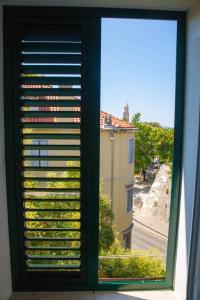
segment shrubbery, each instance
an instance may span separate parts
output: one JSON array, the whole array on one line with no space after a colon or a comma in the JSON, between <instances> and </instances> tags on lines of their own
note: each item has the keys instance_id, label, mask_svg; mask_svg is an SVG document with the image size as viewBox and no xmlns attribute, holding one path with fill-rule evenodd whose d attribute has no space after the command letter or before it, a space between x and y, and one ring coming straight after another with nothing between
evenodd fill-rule
<instances>
[{"instance_id":1,"label":"shrubbery","mask_svg":"<svg viewBox=\"0 0 200 300\"><path fill-rule=\"evenodd\" d=\"M114 218L112 211L110 207L109 200L106 196L102 195L100 197L100 233L99 244L100 248L99 271L99 277L102 278L158 278L165 276L165 266L158 250L154 249L150 249L147 251L141 250L135 251L122 247L121 242L117 238L117 233L111 222Z\"/></svg>"},{"instance_id":2,"label":"shrubbery","mask_svg":"<svg viewBox=\"0 0 200 300\"><path fill-rule=\"evenodd\" d=\"M111 258L104 258L100 259L99 264L99 277L102 278L157 278L165 276L165 270L164 265L162 261L159 257L151 256L150 251L140 251L140 255L136 252L128 250L124 255L125 257L120 257L112 256L108 251L107 256L111 256Z\"/></svg>"}]
</instances>

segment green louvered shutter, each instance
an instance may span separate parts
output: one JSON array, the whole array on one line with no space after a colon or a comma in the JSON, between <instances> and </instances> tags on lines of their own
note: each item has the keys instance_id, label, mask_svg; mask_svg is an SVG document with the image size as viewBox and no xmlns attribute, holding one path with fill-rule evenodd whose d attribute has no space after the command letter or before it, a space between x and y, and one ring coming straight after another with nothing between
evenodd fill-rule
<instances>
[{"instance_id":1,"label":"green louvered shutter","mask_svg":"<svg viewBox=\"0 0 200 300\"><path fill-rule=\"evenodd\" d=\"M62 34L54 32L41 34L40 31L33 34L27 33L20 42L21 55L20 70L20 107L21 115L20 119L22 151L22 196L23 202L25 263L27 272L47 271L66 272L72 278L82 277L83 265L81 234L81 126L81 44L80 33L76 31L67 32Z\"/></svg>"},{"instance_id":2,"label":"green louvered shutter","mask_svg":"<svg viewBox=\"0 0 200 300\"><path fill-rule=\"evenodd\" d=\"M19 289L39 289L43 290L54 289L73 289L73 284L86 284L88 280L88 253L92 252L88 249L90 241L88 227L92 228L87 221L93 205L89 206L89 198L92 198L90 185L93 179L88 183L89 176L93 177L91 169L88 173L90 163L88 157L91 157L89 144L90 134L87 128L92 127L90 121L93 117L86 117L94 111L88 112L90 93L85 89L89 87L88 73L88 46L86 42L87 32L83 23L68 21L64 24L45 24L44 20L42 25L34 24L20 25L15 35L14 72L10 76L14 78L15 86L11 101L15 107L14 125L15 129L13 146L16 150L14 154L16 194L14 199L16 206L16 222L18 234L18 254L19 258L17 279L14 285ZM11 248L12 256L16 255Z\"/></svg>"}]
</instances>

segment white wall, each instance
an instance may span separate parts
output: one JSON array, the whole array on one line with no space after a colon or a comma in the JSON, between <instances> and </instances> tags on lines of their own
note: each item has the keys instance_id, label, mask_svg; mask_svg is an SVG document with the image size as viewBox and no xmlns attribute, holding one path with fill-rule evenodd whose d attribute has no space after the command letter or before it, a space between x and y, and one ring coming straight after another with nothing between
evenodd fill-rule
<instances>
[{"instance_id":1,"label":"white wall","mask_svg":"<svg viewBox=\"0 0 200 300\"><path fill-rule=\"evenodd\" d=\"M191 10L188 17L187 62L186 91L185 116L184 145L183 172L183 177L181 211L178 244L178 251L175 281L175 291L179 299L184 299L186 291L186 283L188 263L192 216L194 194L196 167L197 145L200 90L200 4L196 4ZM2 46L0 48L0 300L7 300L11 292L9 248L7 218L6 195L5 186L5 170L4 147L3 112L3 80ZM164 293L159 291L155 293L143 292L128 293L128 295L122 294L112 294L98 293L95 295L91 293L85 294L71 294L70 299L100 299L130 299L133 294L138 298L132 298L135 299L175 299L173 293L169 292ZM184 1L179 0L173 1L183 9L193 1ZM20 0L16 1L4 1L5 4L27 4L27 1ZM2 45L2 10L0 12L0 45ZM32 1L33 4L43 3L44 5L48 3L58 3L55 1ZM154 3L154 9L157 2L157 9L162 1L150 1ZM139 3L136 1L132 2L132 7L138 7ZM73 5L83 3L83 1L74 0ZM72 1L68 2L60 1L60 3L68 3L72 4ZM171 1L163 1L170 6ZM126 1L123 6L127 6L130 2ZM89 1L84 1L84 4L89 3ZM139 1L145 5L145 1ZM24 299L28 299L27 294ZM44 299L49 299L49 295L48 297ZM112 4L112 2L106 2Z\"/></svg>"},{"instance_id":2,"label":"white wall","mask_svg":"<svg viewBox=\"0 0 200 300\"><path fill-rule=\"evenodd\" d=\"M182 193L184 201L182 201L181 210L180 233L181 238L179 243L178 250L179 255L177 261L177 275L176 286L177 290L181 290L184 291L186 286L186 276L180 275L178 270L184 266L186 270L188 269L189 255L189 249L191 234L191 224L193 209L194 194L196 170L196 161L197 157L199 116L200 108L200 2L197 0L196 3L188 13L187 40L187 47L186 51L187 55L186 74L186 88L185 119L185 125L184 158L184 166L183 173L184 171ZM185 233L187 234L182 233L186 226Z\"/></svg>"},{"instance_id":3,"label":"white wall","mask_svg":"<svg viewBox=\"0 0 200 300\"><path fill-rule=\"evenodd\" d=\"M73 6L106 7L129 8L151 9L176 10L187 10L196 0L169 0L165 1L161 0L109 0L17 0L0 0L0 3L7 5L45 5L60 6L58 5L67 6Z\"/></svg>"}]
</instances>

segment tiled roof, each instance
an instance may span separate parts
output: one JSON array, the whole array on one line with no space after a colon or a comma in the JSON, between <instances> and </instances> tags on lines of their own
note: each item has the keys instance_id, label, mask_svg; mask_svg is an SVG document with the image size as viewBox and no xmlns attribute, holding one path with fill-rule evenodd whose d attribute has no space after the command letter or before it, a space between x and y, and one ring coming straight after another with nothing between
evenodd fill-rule
<instances>
[{"instance_id":1,"label":"tiled roof","mask_svg":"<svg viewBox=\"0 0 200 300\"><path fill-rule=\"evenodd\" d=\"M74 123L80 123L80 118L78 117L74 117L73 120ZM80 112L81 110L79 106L78 107L74 107L73 106L72 111ZM75 99L79 100L76 98L75 98Z\"/></svg>"},{"instance_id":2,"label":"tiled roof","mask_svg":"<svg viewBox=\"0 0 200 300\"><path fill-rule=\"evenodd\" d=\"M109 127L110 126L114 128L121 129L133 129L134 127L125 121L105 112L101 111L100 114L100 129L108 129ZM24 118L24 122L51 122L51 123L58 122L57 118L26 118L25 120ZM60 109L57 107L39 107L39 111L57 111ZM44 100L56 100L59 98L56 96L40 96L39 99ZM73 122L76 123L80 123L80 119L80 117L73 118ZM47 88L51 86L34 85L34 88L42 88L44 87ZM72 108L72 111L80 111L80 107L78 106ZM33 85L26 85L23 87L28 88L33 88ZM75 99L79 100L79 97L72 97ZM109 121L111 123L108 123L108 119Z\"/></svg>"},{"instance_id":3,"label":"tiled roof","mask_svg":"<svg viewBox=\"0 0 200 300\"><path fill-rule=\"evenodd\" d=\"M100 113L100 129L110 128L109 127L109 125L104 123L106 122L104 121L106 117L109 118L111 118L111 126L118 129L132 129L135 127L123 120L121 120L118 118L112 115L102 111ZM73 118L73 121L76 123L80 123L80 118ZM73 111L80 111L80 107L73 107ZM108 126L105 126L106 125Z\"/></svg>"},{"instance_id":4,"label":"tiled roof","mask_svg":"<svg viewBox=\"0 0 200 300\"><path fill-rule=\"evenodd\" d=\"M38 118L24 118L23 121L26 122L39 123L43 122L46 123L50 123L57 122L57 118L52 117L48 117L44 118L40 117ZM27 85L22 85L22 88L28 88L26 89L33 88L38 88L36 89L43 88L51 88L51 86L49 85L31 85L25 84ZM47 100L57 100L57 96L35 96L34 99ZM56 107L38 107L38 110L41 111L56 111L59 109ZM28 97L31 99L32 99L32 97Z\"/></svg>"},{"instance_id":5,"label":"tiled roof","mask_svg":"<svg viewBox=\"0 0 200 300\"><path fill-rule=\"evenodd\" d=\"M123 129L133 129L134 127L134 126L130 124L125 121L118 118L112 115L102 111L100 113L100 127L101 129L105 128L104 125L104 118L109 117L111 118L111 125L116 128Z\"/></svg>"}]
</instances>

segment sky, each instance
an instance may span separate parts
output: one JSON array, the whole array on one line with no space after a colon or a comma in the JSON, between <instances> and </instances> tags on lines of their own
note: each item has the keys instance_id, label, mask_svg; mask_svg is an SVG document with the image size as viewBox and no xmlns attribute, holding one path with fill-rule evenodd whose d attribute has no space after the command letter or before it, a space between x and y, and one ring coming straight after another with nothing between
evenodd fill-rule
<instances>
[{"instance_id":1,"label":"sky","mask_svg":"<svg viewBox=\"0 0 200 300\"><path fill-rule=\"evenodd\" d=\"M175 83L176 53L176 32L177 26L176 21L142 20L118 19L102 19L101 56L101 110L111 113L117 117L122 118L123 108L126 102L129 104L130 119L134 113L141 112L141 121L151 121L158 122L163 126L174 127Z\"/></svg>"}]
</instances>

